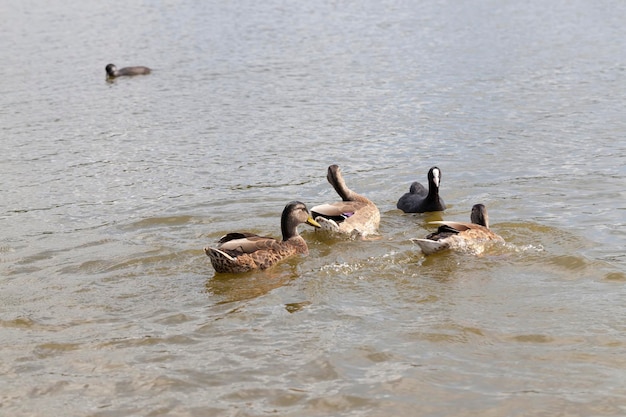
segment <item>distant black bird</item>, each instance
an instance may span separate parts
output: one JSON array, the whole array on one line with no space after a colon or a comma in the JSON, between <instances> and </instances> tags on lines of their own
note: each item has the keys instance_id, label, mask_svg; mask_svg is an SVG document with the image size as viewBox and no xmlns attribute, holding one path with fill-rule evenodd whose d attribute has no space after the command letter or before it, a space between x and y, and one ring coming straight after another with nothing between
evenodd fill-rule
<instances>
[{"instance_id":1,"label":"distant black bird","mask_svg":"<svg viewBox=\"0 0 626 417\"><path fill-rule=\"evenodd\" d=\"M108 77L113 78L121 76L129 76L151 74L151 69L147 67L143 66L124 67L118 70L114 64L108 64L105 68Z\"/></svg>"}]
</instances>

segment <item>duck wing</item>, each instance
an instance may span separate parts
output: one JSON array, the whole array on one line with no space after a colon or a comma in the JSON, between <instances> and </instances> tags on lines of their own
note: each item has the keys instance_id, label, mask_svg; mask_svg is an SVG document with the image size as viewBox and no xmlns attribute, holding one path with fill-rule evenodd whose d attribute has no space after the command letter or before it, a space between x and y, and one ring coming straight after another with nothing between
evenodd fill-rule
<instances>
[{"instance_id":1,"label":"duck wing","mask_svg":"<svg viewBox=\"0 0 626 417\"><path fill-rule=\"evenodd\" d=\"M477 227L482 227L482 226L470 223L461 222L447 221L433 221L428 224L439 225L440 228L445 226L447 228L452 229L457 231L457 233Z\"/></svg>"},{"instance_id":2,"label":"duck wing","mask_svg":"<svg viewBox=\"0 0 626 417\"><path fill-rule=\"evenodd\" d=\"M447 240L450 238L465 242L471 245L472 243L489 241L500 242L504 242L504 239L500 236L493 232L488 228L479 224L447 221L435 221L428 224L438 224L439 226L437 232L431 234L426 237L426 240L440 241Z\"/></svg>"},{"instance_id":3,"label":"duck wing","mask_svg":"<svg viewBox=\"0 0 626 417\"><path fill-rule=\"evenodd\" d=\"M245 233L235 232L224 235L218 242L218 246L217 248L234 256L247 253L249 254L261 250L266 250L278 247L280 247L280 242L273 238L261 236L251 233Z\"/></svg>"},{"instance_id":4,"label":"duck wing","mask_svg":"<svg viewBox=\"0 0 626 417\"><path fill-rule=\"evenodd\" d=\"M311 212L314 218L321 217L333 220L336 222L341 222L351 217L360 209L368 205L367 203L354 201L342 201L340 202L323 204L316 206L311 209Z\"/></svg>"}]
</instances>

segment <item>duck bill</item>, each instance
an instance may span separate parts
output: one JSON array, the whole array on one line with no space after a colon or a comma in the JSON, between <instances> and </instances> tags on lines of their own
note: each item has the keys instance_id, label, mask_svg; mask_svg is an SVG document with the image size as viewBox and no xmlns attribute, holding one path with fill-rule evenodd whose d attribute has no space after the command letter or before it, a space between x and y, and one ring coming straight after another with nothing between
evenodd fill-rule
<instances>
[{"instance_id":1,"label":"duck bill","mask_svg":"<svg viewBox=\"0 0 626 417\"><path fill-rule=\"evenodd\" d=\"M306 222L308 224L316 228L321 228L321 225L317 222L310 216L309 216Z\"/></svg>"}]
</instances>

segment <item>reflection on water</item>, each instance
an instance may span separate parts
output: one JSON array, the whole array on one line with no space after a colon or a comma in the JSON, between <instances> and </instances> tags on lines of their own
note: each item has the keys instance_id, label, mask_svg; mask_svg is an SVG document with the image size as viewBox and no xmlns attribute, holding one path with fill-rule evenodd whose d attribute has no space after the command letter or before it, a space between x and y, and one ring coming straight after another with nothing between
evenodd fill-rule
<instances>
[{"instance_id":1,"label":"reflection on water","mask_svg":"<svg viewBox=\"0 0 626 417\"><path fill-rule=\"evenodd\" d=\"M0 128L2 180L0 184L0 322L3 387L0 405L6 415L181 415L387 416L392 415L624 415L625 286L624 183L626 168L624 2L492 2L451 5L445 2L227 2L127 3L121 8L89 0L70 5L14 2L5 6ZM324 176L329 164L344 166L352 188L374 200L381 212L380 237L363 242L303 229L310 256L294 257L269 270L239 275L216 274L202 249L233 229L278 237L280 214L286 203L297 198L309 206L337 199ZM468 221L473 203L488 206L492 229L507 241L478 256L455 251L425 257L411 240L433 232L432 220ZM448 207L444 213L405 214L395 208L399 197L434 164L442 169L441 195ZM111 61L126 65L145 64L155 69L149 76L105 82L104 66Z\"/></svg>"},{"instance_id":2,"label":"reflection on water","mask_svg":"<svg viewBox=\"0 0 626 417\"><path fill-rule=\"evenodd\" d=\"M242 274L218 274L207 280L205 287L208 294L219 303L226 303L236 301L241 301L261 296L277 288L287 284L298 277L297 271L286 271L279 266L268 270L254 272Z\"/></svg>"}]
</instances>

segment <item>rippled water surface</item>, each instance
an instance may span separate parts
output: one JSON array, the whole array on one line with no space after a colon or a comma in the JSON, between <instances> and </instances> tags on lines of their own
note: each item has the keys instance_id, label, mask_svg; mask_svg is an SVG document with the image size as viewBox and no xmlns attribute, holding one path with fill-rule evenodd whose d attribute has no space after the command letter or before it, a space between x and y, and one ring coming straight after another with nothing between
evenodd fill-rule
<instances>
[{"instance_id":1,"label":"rippled water surface","mask_svg":"<svg viewBox=\"0 0 626 417\"><path fill-rule=\"evenodd\" d=\"M39 1L3 2L1 10L0 157L0 415L137 416L329 416L622 416L626 414L626 33L626 5L620 1L475 1L251 2L133 1L117 4L90 0L77 3ZM279 236L279 215L286 203L297 198L310 206L338 199L324 177L329 164L339 164L350 187L374 200L382 213L380 237L369 241L343 240L300 226L311 255L293 258L269 270L241 275L215 274L202 248L235 229ZM471 206L480 201L488 207L493 229L508 241L480 256L450 252L425 258L411 239L431 232L430 220L468 220ZM449 208L443 214L409 215L394 208L398 198L434 164L443 170L441 193ZM104 67L110 63L153 67L151 75L106 82Z\"/></svg>"}]
</instances>

